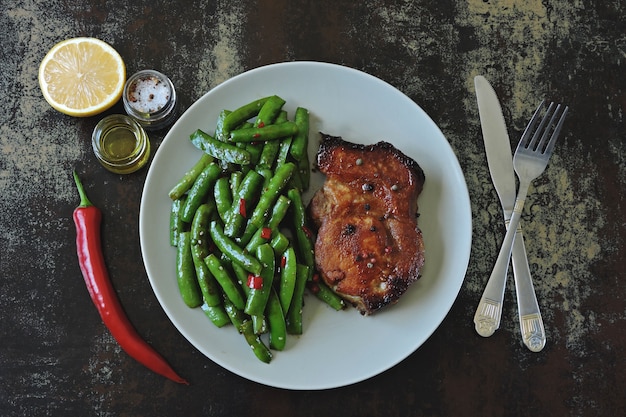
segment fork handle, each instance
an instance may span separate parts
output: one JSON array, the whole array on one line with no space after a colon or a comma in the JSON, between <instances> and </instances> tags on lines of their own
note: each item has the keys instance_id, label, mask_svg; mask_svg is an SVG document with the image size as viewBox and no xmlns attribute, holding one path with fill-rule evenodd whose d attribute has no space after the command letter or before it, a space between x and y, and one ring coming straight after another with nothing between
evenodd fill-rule
<instances>
[{"instance_id":1,"label":"fork handle","mask_svg":"<svg viewBox=\"0 0 626 417\"><path fill-rule=\"evenodd\" d=\"M475 329L480 336L487 337L491 336L499 327L501 318L504 295L505 284L509 263L511 256L513 242L521 217L521 212L523 207L529 184L522 184L518 195L510 221L509 226L507 230L495 264L476 311L474 318Z\"/></svg>"},{"instance_id":2,"label":"fork handle","mask_svg":"<svg viewBox=\"0 0 626 417\"><path fill-rule=\"evenodd\" d=\"M544 326L532 281L525 248L523 235L521 226L517 228L513 243L512 254L512 260L515 282L519 319L523 343L533 352L538 352L542 350L546 343L546 338Z\"/></svg>"}]
</instances>

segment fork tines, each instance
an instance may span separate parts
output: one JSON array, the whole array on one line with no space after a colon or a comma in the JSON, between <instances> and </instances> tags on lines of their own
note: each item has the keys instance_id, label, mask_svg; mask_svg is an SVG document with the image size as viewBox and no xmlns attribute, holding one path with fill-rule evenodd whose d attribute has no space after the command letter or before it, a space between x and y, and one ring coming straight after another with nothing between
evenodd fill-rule
<instances>
[{"instance_id":1,"label":"fork tines","mask_svg":"<svg viewBox=\"0 0 626 417\"><path fill-rule=\"evenodd\" d=\"M568 111L568 106L551 102L546 111L538 126L536 126L546 102L544 99L535 111L531 120L523 134L520 142L520 146L542 153L551 152L554 146L555 141L559 134Z\"/></svg>"}]
</instances>

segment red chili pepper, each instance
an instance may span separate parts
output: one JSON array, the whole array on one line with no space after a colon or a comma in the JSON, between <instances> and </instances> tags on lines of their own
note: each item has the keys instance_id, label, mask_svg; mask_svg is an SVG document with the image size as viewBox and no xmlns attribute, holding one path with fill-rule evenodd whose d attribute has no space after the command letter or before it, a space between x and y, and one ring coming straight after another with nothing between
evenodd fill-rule
<instances>
[{"instance_id":1,"label":"red chili pepper","mask_svg":"<svg viewBox=\"0 0 626 417\"><path fill-rule=\"evenodd\" d=\"M249 274L248 277L247 282L247 286L252 289L258 290L262 289L263 285L263 278L260 276L252 274Z\"/></svg>"},{"instance_id":2,"label":"red chili pepper","mask_svg":"<svg viewBox=\"0 0 626 417\"><path fill-rule=\"evenodd\" d=\"M280 260L280 266L281 268L285 268L287 259L286 258L285 256L282 256Z\"/></svg>"},{"instance_id":3,"label":"red chili pepper","mask_svg":"<svg viewBox=\"0 0 626 417\"><path fill-rule=\"evenodd\" d=\"M311 238L313 234L311 230L305 225L302 225L302 229L305 234L307 238Z\"/></svg>"},{"instance_id":4,"label":"red chili pepper","mask_svg":"<svg viewBox=\"0 0 626 417\"><path fill-rule=\"evenodd\" d=\"M175 372L160 354L155 351L147 342L143 340L127 317L110 280L101 249L100 228L102 215L100 210L90 202L75 171L73 175L80 195L81 203L72 213L76 228L76 239L77 251L80 268L90 295L104 323L123 350L136 360L151 370L176 382L189 385L189 383Z\"/></svg>"},{"instance_id":5,"label":"red chili pepper","mask_svg":"<svg viewBox=\"0 0 626 417\"><path fill-rule=\"evenodd\" d=\"M261 231L261 238L266 239L270 239L272 232L271 228L267 227L263 227Z\"/></svg>"},{"instance_id":6,"label":"red chili pepper","mask_svg":"<svg viewBox=\"0 0 626 417\"><path fill-rule=\"evenodd\" d=\"M243 198L242 197L239 201L239 213L242 217L247 218L246 211L246 200Z\"/></svg>"}]
</instances>

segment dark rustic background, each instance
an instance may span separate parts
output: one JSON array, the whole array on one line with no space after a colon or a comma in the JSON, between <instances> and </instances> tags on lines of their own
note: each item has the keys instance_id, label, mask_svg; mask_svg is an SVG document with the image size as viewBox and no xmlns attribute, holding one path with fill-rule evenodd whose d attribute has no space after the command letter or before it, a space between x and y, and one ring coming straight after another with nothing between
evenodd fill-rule
<instances>
[{"instance_id":1,"label":"dark rustic background","mask_svg":"<svg viewBox=\"0 0 626 417\"><path fill-rule=\"evenodd\" d=\"M626 275L624 271L626 156L626 75L626 5L623 1L489 0L236 1L2 0L0 11L0 214L0 416L420 416L503 415L608 416L626 414ZM215 85L248 69L282 61L311 60L338 63L368 72L392 84L420 105L442 129L462 165L472 201L474 238L470 265L458 299L439 329L415 353L385 373L352 386L319 392L293 392L265 387L230 374L200 354L175 330L153 295L141 259L138 232L139 203L147 169L125 176L110 174L97 164L90 147L90 133L101 116L79 120L55 112L43 100L37 82L38 63L56 42L74 36L95 36L112 44L124 58L130 73L150 67L168 74L176 86L183 110ZM501 99L512 142L516 143L536 104L545 97L568 103L572 111L546 173L535 183L523 216L531 267L547 330L548 344L541 353L531 353L521 344L513 286L509 283L502 327L490 340L478 337L471 320L503 235L500 207L487 170L472 80L479 73L490 79ZM103 325L86 292L76 260L71 212L79 202L70 171L78 169L93 201L106 213L103 234L106 260L120 297L134 325L193 385L181 387L150 372L122 352ZM155 151L167 131L150 134ZM109 112L122 112L120 104Z\"/></svg>"}]
</instances>

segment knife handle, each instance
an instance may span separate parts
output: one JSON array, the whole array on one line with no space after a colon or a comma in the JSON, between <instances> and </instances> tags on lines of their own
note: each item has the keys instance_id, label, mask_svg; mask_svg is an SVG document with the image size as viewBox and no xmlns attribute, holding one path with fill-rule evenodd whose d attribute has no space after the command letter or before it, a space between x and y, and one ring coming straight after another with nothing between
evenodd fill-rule
<instances>
[{"instance_id":1,"label":"knife handle","mask_svg":"<svg viewBox=\"0 0 626 417\"><path fill-rule=\"evenodd\" d=\"M523 205L525 197L525 193L521 193L516 200L515 207L511 216L510 221L511 227L507 227L506 233L498 254L495 265L490 276L478 306L474 317L475 329L479 335L486 337L491 336L499 327L502 312L502 308L509 264L511 258L514 239L521 216L521 209Z\"/></svg>"},{"instance_id":2,"label":"knife handle","mask_svg":"<svg viewBox=\"0 0 626 417\"><path fill-rule=\"evenodd\" d=\"M512 260L516 291L520 326L523 342L532 352L538 352L542 350L546 343L546 336L542 318L533 285L527 258L521 226L518 226L513 243Z\"/></svg>"}]
</instances>

